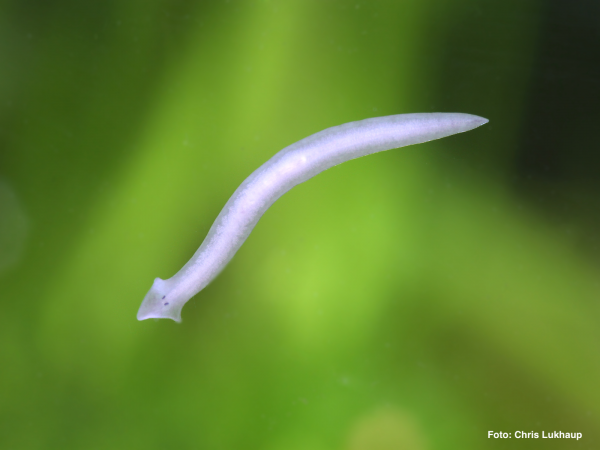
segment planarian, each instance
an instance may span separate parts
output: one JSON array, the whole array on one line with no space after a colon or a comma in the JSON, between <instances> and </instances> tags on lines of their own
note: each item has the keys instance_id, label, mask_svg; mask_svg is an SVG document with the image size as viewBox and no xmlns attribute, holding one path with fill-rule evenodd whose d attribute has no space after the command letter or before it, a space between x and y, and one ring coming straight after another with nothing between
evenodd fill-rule
<instances>
[{"instance_id":1,"label":"planarian","mask_svg":"<svg viewBox=\"0 0 600 450\"><path fill-rule=\"evenodd\" d=\"M211 282L228 263L247 238L261 217L276 200L293 187L334 166L350 160L374 153L437 139L476 128L488 122L484 117L460 113L416 113L370 118L329 128L307 137L281 150L251 174L237 189L219 214L201 245L189 261L172 277L166 280L156 278L140 307L137 316L138 320L153 318L170 318L180 323L183 305Z\"/></svg>"}]
</instances>

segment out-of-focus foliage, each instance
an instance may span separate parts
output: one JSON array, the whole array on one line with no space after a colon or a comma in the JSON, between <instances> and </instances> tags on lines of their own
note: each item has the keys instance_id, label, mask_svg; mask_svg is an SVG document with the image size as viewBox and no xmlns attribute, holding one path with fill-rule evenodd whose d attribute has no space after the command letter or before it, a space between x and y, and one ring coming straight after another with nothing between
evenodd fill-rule
<instances>
[{"instance_id":1,"label":"out-of-focus foliage","mask_svg":"<svg viewBox=\"0 0 600 450\"><path fill-rule=\"evenodd\" d=\"M597 448L600 437L600 327L598 265L567 232L512 189L511 179L529 114L546 8L534 1L421 0L350 2L345 0L241 1L128 0L95 2L19 0L0 5L0 361L0 449L334 449L353 450L495 448L508 443L487 438L488 430L512 432L510 448L575 448L570 440L515 439L514 431L582 432L577 448ZM286 145L329 126L373 116L426 111L456 111L488 116L491 124L467 134L352 161L324 173L288 193L269 210L226 270L184 308L182 325L166 321L135 321L135 313L154 277L169 278L193 255L227 198L248 174Z\"/></svg>"}]
</instances>

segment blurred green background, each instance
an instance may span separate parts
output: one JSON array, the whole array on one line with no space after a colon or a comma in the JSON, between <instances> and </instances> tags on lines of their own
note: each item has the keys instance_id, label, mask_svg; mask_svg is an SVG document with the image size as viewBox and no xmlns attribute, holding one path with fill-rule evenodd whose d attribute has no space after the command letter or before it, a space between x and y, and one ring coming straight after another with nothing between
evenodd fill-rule
<instances>
[{"instance_id":1,"label":"blurred green background","mask_svg":"<svg viewBox=\"0 0 600 450\"><path fill-rule=\"evenodd\" d=\"M535 448L600 448L600 240L600 185L597 129L600 95L599 4L586 1L374 0L202 1L182 0L11 0L0 3L0 449L188 449L343 450ZM225 271L183 308L183 323L135 320L136 310L155 277L169 278L192 256L227 199L246 176L283 147L324 128L373 116L426 111L466 112L490 118L488 126L439 141L361 158L333 168L289 192L268 211ZM582 432L583 440L541 439L541 432ZM514 431L539 432L540 439L515 439ZM487 439L489 430L513 433L510 439Z\"/></svg>"}]
</instances>

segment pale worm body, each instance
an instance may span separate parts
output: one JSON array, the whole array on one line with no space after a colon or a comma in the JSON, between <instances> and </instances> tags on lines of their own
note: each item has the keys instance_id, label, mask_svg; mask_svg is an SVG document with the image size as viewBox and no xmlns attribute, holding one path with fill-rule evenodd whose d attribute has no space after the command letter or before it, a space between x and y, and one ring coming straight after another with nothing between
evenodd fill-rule
<instances>
[{"instance_id":1,"label":"pale worm body","mask_svg":"<svg viewBox=\"0 0 600 450\"><path fill-rule=\"evenodd\" d=\"M424 142L471 130L489 121L479 116L459 113L421 113L396 115L366 119L329 128L301 140L283 149L255 171L242 183L225 205L212 226L206 238L190 260L172 278L165 280L156 278L150 290L146 295L137 314L138 320L153 318L168 318L181 322L181 308L187 301L212 281L227 264L249 235L260 218L277 199L293 187L307 180L321 172L343 162L373 153Z\"/></svg>"}]
</instances>

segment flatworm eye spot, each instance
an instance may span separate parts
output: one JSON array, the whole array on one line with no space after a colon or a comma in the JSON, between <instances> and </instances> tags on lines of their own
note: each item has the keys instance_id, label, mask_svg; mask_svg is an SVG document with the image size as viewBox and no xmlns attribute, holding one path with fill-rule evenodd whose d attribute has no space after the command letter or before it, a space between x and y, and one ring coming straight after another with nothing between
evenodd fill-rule
<instances>
[{"instance_id":1,"label":"flatworm eye spot","mask_svg":"<svg viewBox=\"0 0 600 450\"><path fill-rule=\"evenodd\" d=\"M169 302L165 302L164 305L165 306L169 305Z\"/></svg>"}]
</instances>

